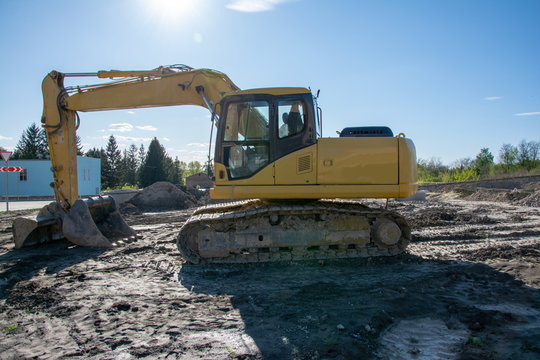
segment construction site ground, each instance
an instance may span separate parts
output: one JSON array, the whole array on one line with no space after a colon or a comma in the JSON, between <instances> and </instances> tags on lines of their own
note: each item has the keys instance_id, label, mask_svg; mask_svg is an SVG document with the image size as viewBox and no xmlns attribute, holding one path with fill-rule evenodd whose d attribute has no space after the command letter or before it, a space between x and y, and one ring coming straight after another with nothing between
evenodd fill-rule
<instances>
[{"instance_id":1,"label":"construction site ground","mask_svg":"<svg viewBox=\"0 0 540 360\"><path fill-rule=\"evenodd\" d=\"M64 241L23 249L14 249L11 232L14 213L0 214L0 358L83 359L371 359L540 359L540 181L520 182L503 189L482 187L476 183L429 188L425 201L390 201L387 207L407 217L413 232L413 239L405 254L387 258L320 261L295 261L242 265L191 265L184 262L175 245L178 230L195 209L137 213L133 208L125 218L144 238L114 249L81 248ZM385 201L371 200L364 203L384 208Z\"/></svg>"}]
</instances>

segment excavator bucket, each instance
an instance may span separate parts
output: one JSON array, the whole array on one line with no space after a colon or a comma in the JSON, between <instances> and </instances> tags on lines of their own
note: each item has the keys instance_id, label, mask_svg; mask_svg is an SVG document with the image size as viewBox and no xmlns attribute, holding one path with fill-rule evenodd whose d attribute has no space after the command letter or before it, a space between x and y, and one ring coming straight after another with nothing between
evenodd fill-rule
<instances>
[{"instance_id":1,"label":"excavator bucket","mask_svg":"<svg viewBox=\"0 0 540 360\"><path fill-rule=\"evenodd\" d=\"M64 238L77 245L95 247L111 247L122 241L133 241L137 235L135 231L125 223L118 210L113 198L108 196L104 197L100 196L76 201L67 213L56 203L52 203L42 208L36 218L20 217L15 219L13 223L13 235L16 248L31 246Z\"/></svg>"}]
</instances>

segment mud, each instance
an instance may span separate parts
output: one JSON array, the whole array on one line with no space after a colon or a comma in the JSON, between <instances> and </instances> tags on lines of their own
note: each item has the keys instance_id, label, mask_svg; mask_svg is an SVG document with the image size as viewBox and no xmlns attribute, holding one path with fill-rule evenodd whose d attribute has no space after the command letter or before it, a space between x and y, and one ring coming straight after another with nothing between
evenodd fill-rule
<instances>
[{"instance_id":1,"label":"mud","mask_svg":"<svg viewBox=\"0 0 540 360\"><path fill-rule=\"evenodd\" d=\"M10 224L16 214L0 215L0 359L36 358L41 359L83 358L88 359L234 359L540 359L540 209L522 201L538 192L538 182L516 190L529 192L527 196L500 195L515 189L496 189L487 195L471 185L462 190L446 189L431 191L424 202L389 202L389 208L406 216L413 230L413 240L405 254L396 257L356 260L285 262L269 264L196 266L185 263L175 247L176 233L194 209L148 213L133 211L124 218L145 238L121 247L107 250L82 248L63 241L16 251L13 247ZM366 201L371 206L385 206L383 201Z\"/></svg>"}]
</instances>

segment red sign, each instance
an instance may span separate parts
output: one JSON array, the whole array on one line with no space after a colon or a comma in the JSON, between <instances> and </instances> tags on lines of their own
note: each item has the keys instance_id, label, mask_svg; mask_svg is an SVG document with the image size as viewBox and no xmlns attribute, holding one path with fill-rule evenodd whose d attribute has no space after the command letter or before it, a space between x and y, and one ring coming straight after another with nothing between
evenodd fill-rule
<instances>
[{"instance_id":1,"label":"red sign","mask_svg":"<svg viewBox=\"0 0 540 360\"><path fill-rule=\"evenodd\" d=\"M5 163L7 164L10 157L11 157L12 153L12 152L7 151L4 151L0 152L0 154Z\"/></svg>"},{"instance_id":2,"label":"red sign","mask_svg":"<svg viewBox=\"0 0 540 360\"><path fill-rule=\"evenodd\" d=\"M23 172L23 167L15 167L9 166L11 167L0 167L0 172Z\"/></svg>"}]
</instances>

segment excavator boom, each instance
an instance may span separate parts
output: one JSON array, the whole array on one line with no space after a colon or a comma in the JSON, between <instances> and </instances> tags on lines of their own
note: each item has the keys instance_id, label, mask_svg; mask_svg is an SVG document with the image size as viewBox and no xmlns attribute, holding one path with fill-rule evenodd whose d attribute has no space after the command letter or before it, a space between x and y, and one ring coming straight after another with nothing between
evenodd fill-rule
<instances>
[{"instance_id":1,"label":"excavator boom","mask_svg":"<svg viewBox=\"0 0 540 360\"><path fill-rule=\"evenodd\" d=\"M66 237L75 244L87 246L112 246L116 239L132 239L136 234L123 220L118 211L113 199L109 197L80 200L78 190L76 151L76 131L80 122L78 112L170 106L177 105L196 105L208 108L213 114L224 93L240 90L224 73L207 69L194 69L181 65L176 65L147 71L100 71L96 73L81 73L69 74L53 71L44 78L42 85L44 107L42 119L43 126L46 130L52 166L53 178L51 185L54 191L57 205L43 208L37 219L20 218L14 222L14 239L17 247L44 242L53 238ZM107 83L87 86L65 87L63 80L67 77L121 78Z\"/></svg>"},{"instance_id":2,"label":"excavator boom","mask_svg":"<svg viewBox=\"0 0 540 360\"><path fill-rule=\"evenodd\" d=\"M123 71L97 72L98 77L126 77L121 80L110 83L81 87L64 88L65 74L53 71L44 78L42 85L44 108L42 122L47 131L47 135L51 156L51 160L54 176L54 188L56 200L67 210L79 197L77 186L76 155L76 139L75 132L79 125L77 110L81 112L181 105L216 106L225 93L239 89L225 74L207 69L176 71L162 67L152 71ZM215 108L208 109L214 113Z\"/></svg>"}]
</instances>

